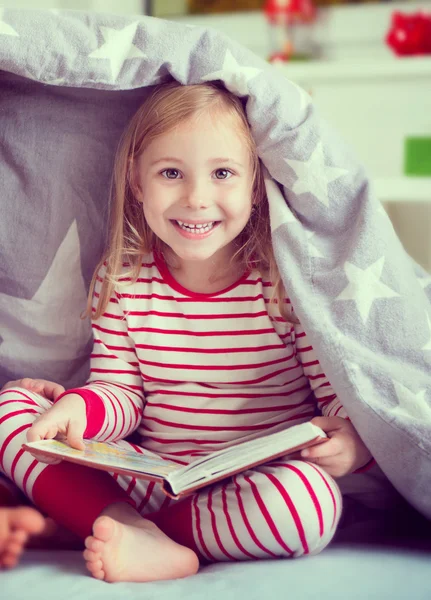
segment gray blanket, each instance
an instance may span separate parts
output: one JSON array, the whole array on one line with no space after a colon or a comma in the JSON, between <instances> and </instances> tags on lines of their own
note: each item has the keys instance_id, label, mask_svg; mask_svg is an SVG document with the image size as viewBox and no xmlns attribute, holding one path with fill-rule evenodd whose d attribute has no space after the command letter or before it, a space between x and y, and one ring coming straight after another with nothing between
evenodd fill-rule
<instances>
[{"instance_id":1,"label":"gray blanket","mask_svg":"<svg viewBox=\"0 0 431 600\"><path fill-rule=\"evenodd\" d=\"M25 375L51 378L69 386L85 382L91 338L89 324L79 319L91 273L102 251L109 180L114 150L122 129L152 85L171 77L186 85L220 78L232 92L247 98L247 113L261 158L268 171L267 182L274 248L285 285L327 375L364 441L395 487L423 514L431 519L431 279L405 253L361 166L347 147L318 116L308 95L250 52L217 32L145 17L131 17L63 11L24 11L0 9L0 161L2 262L0 276L0 382Z\"/></svg>"}]
</instances>

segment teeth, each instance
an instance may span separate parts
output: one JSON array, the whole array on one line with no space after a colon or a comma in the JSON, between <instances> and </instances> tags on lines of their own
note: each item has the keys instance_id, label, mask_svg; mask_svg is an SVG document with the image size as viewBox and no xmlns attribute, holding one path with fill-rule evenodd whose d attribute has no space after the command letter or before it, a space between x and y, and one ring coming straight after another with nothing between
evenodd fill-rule
<instances>
[{"instance_id":1,"label":"teeth","mask_svg":"<svg viewBox=\"0 0 431 600\"><path fill-rule=\"evenodd\" d=\"M211 230L214 226L215 222L211 222L204 224L191 224L187 223L177 220L178 225L183 229L187 231L192 232L206 233L206 232Z\"/></svg>"}]
</instances>

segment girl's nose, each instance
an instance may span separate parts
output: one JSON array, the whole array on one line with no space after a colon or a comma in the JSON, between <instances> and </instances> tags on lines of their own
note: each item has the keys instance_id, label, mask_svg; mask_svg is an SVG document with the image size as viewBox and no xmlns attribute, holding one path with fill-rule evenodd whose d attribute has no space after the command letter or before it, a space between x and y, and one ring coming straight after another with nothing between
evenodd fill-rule
<instances>
[{"instance_id":1,"label":"girl's nose","mask_svg":"<svg viewBox=\"0 0 431 600\"><path fill-rule=\"evenodd\" d=\"M211 192L208 186L202 183L196 182L189 184L186 189L183 199L184 206L195 209L199 209L208 207L211 202L210 198Z\"/></svg>"}]
</instances>

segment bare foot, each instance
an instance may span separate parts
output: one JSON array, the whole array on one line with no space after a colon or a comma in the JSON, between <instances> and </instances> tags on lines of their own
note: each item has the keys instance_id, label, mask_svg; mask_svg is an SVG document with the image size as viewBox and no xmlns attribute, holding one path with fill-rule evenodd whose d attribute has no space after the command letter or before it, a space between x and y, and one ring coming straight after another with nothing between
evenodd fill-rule
<instances>
[{"instance_id":1,"label":"bare foot","mask_svg":"<svg viewBox=\"0 0 431 600\"><path fill-rule=\"evenodd\" d=\"M45 526L45 519L38 511L30 507L0 507L0 568L9 568L13 567L17 564L29 537L41 533Z\"/></svg>"},{"instance_id":2,"label":"bare foot","mask_svg":"<svg viewBox=\"0 0 431 600\"><path fill-rule=\"evenodd\" d=\"M105 515L97 518L93 526L93 536L88 537L85 541L86 549L84 553L87 568L94 577L109 582L123 581L142 582L182 578L197 573L199 566L198 556L190 549L175 542L168 537L153 523L143 518L126 504L124 506L133 511L133 517L128 509L126 519L117 513L114 518Z\"/></svg>"}]
</instances>

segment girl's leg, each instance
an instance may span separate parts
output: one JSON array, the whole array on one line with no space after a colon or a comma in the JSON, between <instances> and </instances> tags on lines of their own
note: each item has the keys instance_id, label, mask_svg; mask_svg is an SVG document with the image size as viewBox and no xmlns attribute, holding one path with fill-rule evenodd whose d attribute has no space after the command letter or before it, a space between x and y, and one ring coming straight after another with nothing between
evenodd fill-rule
<instances>
[{"instance_id":1,"label":"girl's leg","mask_svg":"<svg viewBox=\"0 0 431 600\"><path fill-rule=\"evenodd\" d=\"M194 542L198 555L209 561L244 560L262 558L293 557L316 554L323 550L334 536L341 513L341 495L333 479L317 466L302 461L290 460L286 458L255 468L211 488L202 491L176 505L163 510L149 517L173 539L189 546Z\"/></svg>"}]
</instances>

